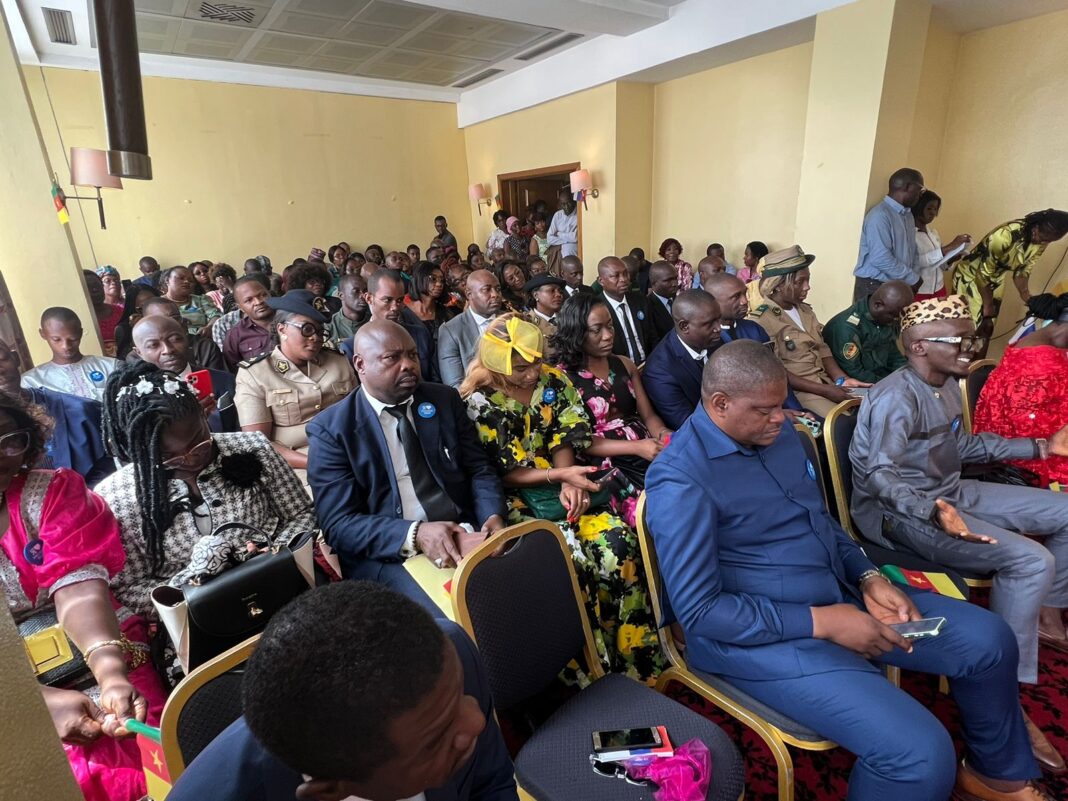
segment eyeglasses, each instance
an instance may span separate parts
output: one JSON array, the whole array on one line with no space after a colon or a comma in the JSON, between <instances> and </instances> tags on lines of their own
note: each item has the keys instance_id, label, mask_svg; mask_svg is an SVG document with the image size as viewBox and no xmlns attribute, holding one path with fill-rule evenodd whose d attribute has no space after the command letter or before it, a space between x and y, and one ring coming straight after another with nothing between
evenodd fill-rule
<instances>
[{"instance_id":1,"label":"eyeglasses","mask_svg":"<svg viewBox=\"0 0 1068 801\"><path fill-rule=\"evenodd\" d=\"M208 438L195 445L183 454L163 460L161 466L168 469L176 469L184 467L190 464L195 464L202 459L209 453L213 445L213 441L209 433Z\"/></svg>"},{"instance_id":2,"label":"eyeglasses","mask_svg":"<svg viewBox=\"0 0 1068 801\"><path fill-rule=\"evenodd\" d=\"M934 337L922 338L922 341L934 342L946 344L957 344L960 351L982 350L986 345L987 341L987 337L967 336L946 336L944 337Z\"/></svg>"},{"instance_id":3,"label":"eyeglasses","mask_svg":"<svg viewBox=\"0 0 1068 801\"><path fill-rule=\"evenodd\" d=\"M625 768L617 763L601 762L595 759L593 755L590 755L590 761L593 772L599 776L624 780L631 785L652 788L658 788L658 785L650 779L635 779L628 774Z\"/></svg>"},{"instance_id":4,"label":"eyeglasses","mask_svg":"<svg viewBox=\"0 0 1068 801\"><path fill-rule=\"evenodd\" d=\"M31 436L29 431L24 430L20 430L0 436L0 456L7 457L12 457L19 456L26 452L30 446Z\"/></svg>"},{"instance_id":5,"label":"eyeglasses","mask_svg":"<svg viewBox=\"0 0 1068 801\"><path fill-rule=\"evenodd\" d=\"M326 334L325 330L309 322L303 323L299 323L291 321L286 321L282 324L298 329L303 337L308 338L324 338Z\"/></svg>"}]
</instances>

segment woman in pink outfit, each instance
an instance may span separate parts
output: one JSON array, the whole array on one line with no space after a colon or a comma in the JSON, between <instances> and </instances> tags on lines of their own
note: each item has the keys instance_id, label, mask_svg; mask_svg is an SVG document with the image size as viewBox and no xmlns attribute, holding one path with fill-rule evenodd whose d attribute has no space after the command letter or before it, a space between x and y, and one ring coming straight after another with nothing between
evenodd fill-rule
<instances>
[{"instance_id":1,"label":"woman in pink outfit","mask_svg":"<svg viewBox=\"0 0 1068 801\"><path fill-rule=\"evenodd\" d=\"M18 623L52 605L66 635L83 654L96 684L85 692L41 685L43 696L86 801L137 801L146 791L138 747L121 723L132 717L156 726L166 697L148 655L146 623L120 606L109 590L109 580L124 566L125 557L116 520L104 500L87 489L81 476L71 470L39 470L30 468L43 451L51 423L40 408L0 394L0 490L4 504L0 516L0 579L8 607Z\"/></svg>"},{"instance_id":2,"label":"woman in pink outfit","mask_svg":"<svg viewBox=\"0 0 1068 801\"><path fill-rule=\"evenodd\" d=\"M677 267L678 291L681 292L693 288L694 270L689 263L680 259L683 249L680 242L673 238L667 238L661 245L658 252L662 259Z\"/></svg>"}]
</instances>

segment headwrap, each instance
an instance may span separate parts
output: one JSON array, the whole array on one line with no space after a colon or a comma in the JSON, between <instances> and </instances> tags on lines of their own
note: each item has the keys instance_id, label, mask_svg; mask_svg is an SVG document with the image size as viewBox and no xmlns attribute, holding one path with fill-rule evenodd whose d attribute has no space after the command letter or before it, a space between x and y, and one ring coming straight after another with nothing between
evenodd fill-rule
<instances>
[{"instance_id":1,"label":"headwrap","mask_svg":"<svg viewBox=\"0 0 1068 801\"><path fill-rule=\"evenodd\" d=\"M309 262L324 262L326 255L325 251L319 248L312 248L309 254L308 259Z\"/></svg>"},{"instance_id":2,"label":"headwrap","mask_svg":"<svg viewBox=\"0 0 1068 801\"><path fill-rule=\"evenodd\" d=\"M518 217L512 216L507 218L506 222L505 231L509 232L513 222L519 222Z\"/></svg>"},{"instance_id":3,"label":"headwrap","mask_svg":"<svg viewBox=\"0 0 1068 801\"><path fill-rule=\"evenodd\" d=\"M933 298L912 303L904 308L901 324L902 333L913 326L925 323L945 320L972 319L968 301L963 295L952 295L942 298Z\"/></svg>"},{"instance_id":4,"label":"headwrap","mask_svg":"<svg viewBox=\"0 0 1068 801\"><path fill-rule=\"evenodd\" d=\"M96 273L99 277L103 277L106 275L113 275L118 278L120 274L117 269L111 265L102 265L96 269Z\"/></svg>"},{"instance_id":5,"label":"headwrap","mask_svg":"<svg viewBox=\"0 0 1068 801\"><path fill-rule=\"evenodd\" d=\"M487 329L480 342L479 355L483 366L495 373L508 376L512 374L512 358L514 353L518 353L527 363L532 363L543 356L543 335L538 327L518 316L507 319L506 328L508 340L503 339L493 333L494 325Z\"/></svg>"}]
</instances>

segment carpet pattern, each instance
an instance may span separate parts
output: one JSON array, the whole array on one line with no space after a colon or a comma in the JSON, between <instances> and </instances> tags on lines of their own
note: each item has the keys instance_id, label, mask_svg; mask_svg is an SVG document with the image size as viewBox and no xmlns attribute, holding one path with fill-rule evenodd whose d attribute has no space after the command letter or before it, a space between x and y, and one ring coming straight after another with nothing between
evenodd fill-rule
<instances>
[{"instance_id":1,"label":"carpet pattern","mask_svg":"<svg viewBox=\"0 0 1068 801\"><path fill-rule=\"evenodd\" d=\"M1025 711L1063 755L1068 755L1068 655L1046 647L1041 649L1039 684L1025 687L1021 695ZM777 801L777 768L771 753L754 733L680 685L671 685L666 693L722 726L738 745L746 762L746 801ZM820 752L811 752L790 748L795 770L795 801L839 801L846 797L848 777L856 758L842 749ZM950 697L938 692L938 677L902 671L901 687L928 708L940 719L952 735L960 753L962 746L956 705ZM1056 777L1044 777L1043 782L1053 798L1068 799L1068 774Z\"/></svg>"}]
</instances>

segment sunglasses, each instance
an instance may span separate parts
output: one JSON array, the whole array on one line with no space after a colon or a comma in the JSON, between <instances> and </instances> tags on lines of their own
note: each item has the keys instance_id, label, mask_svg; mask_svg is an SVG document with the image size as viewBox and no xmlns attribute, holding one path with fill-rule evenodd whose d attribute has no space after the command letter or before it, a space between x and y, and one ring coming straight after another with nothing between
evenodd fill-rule
<instances>
[{"instance_id":1,"label":"sunglasses","mask_svg":"<svg viewBox=\"0 0 1068 801\"><path fill-rule=\"evenodd\" d=\"M209 453L213 445L213 441L209 433L208 438L195 445L183 454L163 460L161 466L168 469L178 469L192 464L196 464ZM2 440L0 440L0 445L2 445Z\"/></svg>"},{"instance_id":2,"label":"sunglasses","mask_svg":"<svg viewBox=\"0 0 1068 801\"><path fill-rule=\"evenodd\" d=\"M650 779L635 779L628 774L625 768L617 763L603 762L597 761L591 754L590 761L593 772L599 776L607 778L614 778L624 780L627 784L655 789L659 786Z\"/></svg>"},{"instance_id":3,"label":"sunglasses","mask_svg":"<svg viewBox=\"0 0 1068 801\"><path fill-rule=\"evenodd\" d=\"M924 338L920 341L934 342L946 344L956 344L961 351L980 350L987 344L987 337L967 336L945 336L943 337L932 337Z\"/></svg>"},{"instance_id":4,"label":"sunglasses","mask_svg":"<svg viewBox=\"0 0 1068 801\"><path fill-rule=\"evenodd\" d=\"M20 430L0 436L0 456L7 457L13 457L22 455L29 449L31 441L31 435L29 431L24 430Z\"/></svg>"},{"instance_id":5,"label":"sunglasses","mask_svg":"<svg viewBox=\"0 0 1068 801\"><path fill-rule=\"evenodd\" d=\"M304 338L325 338L326 334L325 330L309 322L301 323L290 321L286 321L282 324L298 329Z\"/></svg>"}]
</instances>

